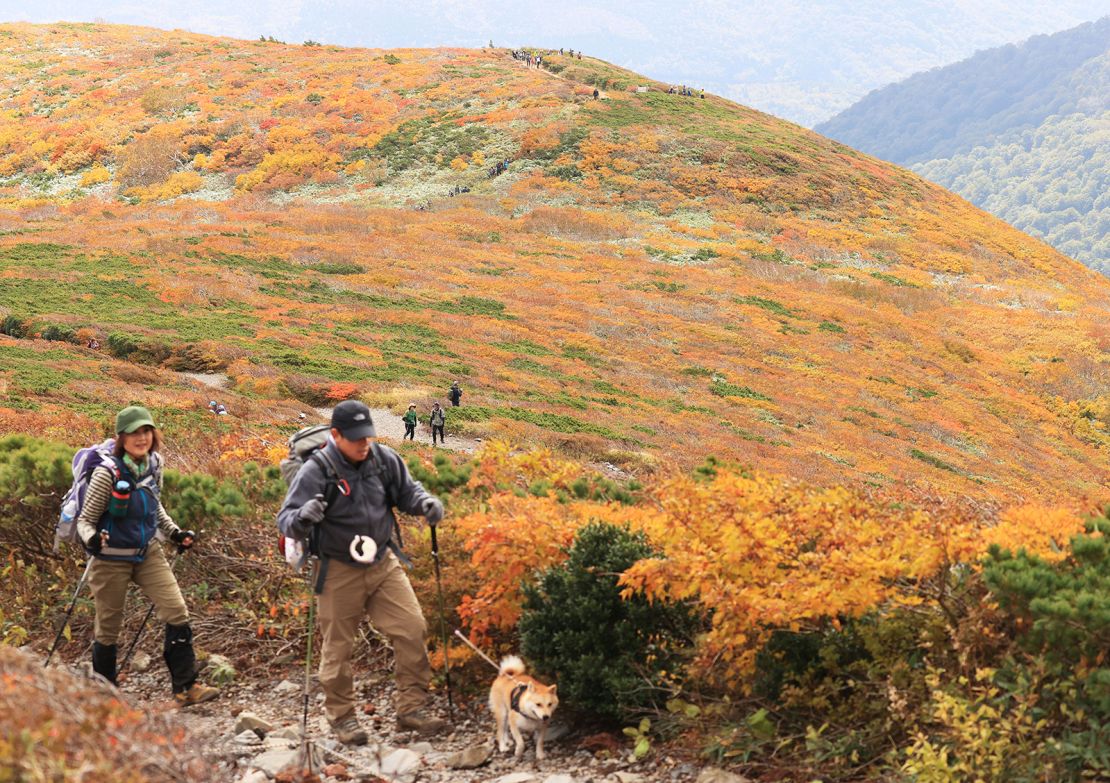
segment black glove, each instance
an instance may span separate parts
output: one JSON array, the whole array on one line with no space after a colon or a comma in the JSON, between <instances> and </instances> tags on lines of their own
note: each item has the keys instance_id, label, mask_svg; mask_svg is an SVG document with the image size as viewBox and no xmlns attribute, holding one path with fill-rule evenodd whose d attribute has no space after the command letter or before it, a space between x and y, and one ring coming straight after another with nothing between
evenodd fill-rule
<instances>
[{"instance_id":1,"label":"black glove","mask_svg":"<svg viewBox=\"0 0 1110 783\"><path fill-rule=\"evenodd\" d=\"M428 497L423 501L422 508L422 512L430 526L435 526L444 518L444 508L442 502L438 499L434 497Z\"/></svg>"},{"instance_id":2,"label":"black glove","mask_svg":"<svg viewBox=\"0 0 1110 783\"><path fill-rule=\"evenodd\" d=\"M171 540L178 545L181 550L190 549L196 541L196 533L191 530L183 530L179 529L170 535Z\"/></svg>"},{"instance_id":3,"label":"black glove","mask_svg":"<svg viewBox=\"0 0 1110 783\"><path fill-rule=\"evenodd\" d=\"M87 550L92 553L99 553L102 548L103 540L100 531L95 531L89 538L84 541L84 545Z\"/></svg>"},{"instance_id":4,"label":"black glove","mask_svg":"<svg viewBox=\"0 0 1110 783\"><path fill-rule=\"evenodd\" d=\"M297 515L297 520L303 523L315 525L321 523L324 519L327 505L322 494L316 494L313 498L304 504L300 509Z\"/></svg>"}]
</instances>

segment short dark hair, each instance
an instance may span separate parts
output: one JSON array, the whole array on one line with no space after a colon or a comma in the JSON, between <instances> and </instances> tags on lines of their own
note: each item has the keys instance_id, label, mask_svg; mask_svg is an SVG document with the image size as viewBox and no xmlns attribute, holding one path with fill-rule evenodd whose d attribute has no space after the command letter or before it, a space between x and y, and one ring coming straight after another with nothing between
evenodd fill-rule
<instances>
[{"instance_id":1,"label":"short dark hair","mask_svg":"<svg viewBox=\"0 0 1110 783\"><path fill-rule=\"evenodd\" d=\"M158 428L152 428L152 443L149 451L152 453L158 451L162 445L163 441ZM122 459L125 453L123 442L123 433L117 435L113 452L114 457Z\"/></svg>"}]
</instances>

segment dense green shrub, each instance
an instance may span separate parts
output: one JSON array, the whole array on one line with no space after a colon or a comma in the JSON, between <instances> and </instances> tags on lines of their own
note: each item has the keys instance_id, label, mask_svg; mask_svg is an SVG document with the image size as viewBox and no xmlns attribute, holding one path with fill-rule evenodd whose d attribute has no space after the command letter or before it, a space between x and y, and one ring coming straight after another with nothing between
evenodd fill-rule
<instances>
[{"instance_id":1,"label":"dense green shrub","mask_svg":"<svg viewBox=\"0 0 1110 783\"><path fill-rule=\"evenodd\" d=\"M163 500L166 510L180 527L208 531L216 530L225 522L247 516L250 512L250 506L242 492L230 482L220 481L209 475L198 473L184 474L168 469L165 474Z\"/></svg>"},{"instance_id":2,"label":"dense green shrub","mask_svg":"<svg viewBox=\"0 0 1110 783\"><path fill-rule=\"evenodd\" d=\"M41 338L48 341L71 342L76 342L76 333L74 329L66 325L54 324L50 324L41 329Z\"/></svg>"},{"instance_id":3,"label":"dense green shrub","mask_svg":"<svg viewBox=\"0 0 1110 783\"><path fill-rule=\"evenodd\" d=\"M30 332L30 325L28 321L13 315L9 315L4 317L0 324L0 334L4 334L14 338L24 338L28 336Z\"/></svg>"},{"instance_id":4,"label":"dense green shrub","mask_svg":"<svg viewBox=\"0 0 1110 783\"><path fill-rule=\"evenodd\" d=\"M651 603L638 595L622 601L617 581L620 574L640 559L658 556L643 536L609 524L594 522L580 529L564 563L545 571L533 586L527 587L519 626L523 652L543 672L556 676L561 697L573 706L613 720L664 701L668 694L666 673L676 671L679 650L687 646L697 623L687 606L659 602Z\"/></svg>"},{"instance_id":5,"label":"dense green shrub","mask_svg":"<svg viewBox=\"0 0 1110 783\"><path fill-rule=\"evenodd\" d=\"M410 457L407 462L410 473L414 479L418 481L430 492L437 495L446 494L456 488L464 485L468 482L475 463L472 459L455 465L447 455L441 454L436 454L433 460L433 466L427 469L417 457Z\"/></svg>"},{"instance_id":6,"label":"dense green shrub","mask_svg":"<svg viewBox=\"0 0 1110 783\"><path fill-rule=\"evenodd\" d=\"M5 549L21 549L25 551L41 552L51 545L53 538L53 527L60 505L60 500L72 481L71 465L74 449L65 445L20 434L0 437L0 541Z\"/></svg>"},{"instance_id":7,"label":"dense green shrub","mask_svg":"<svg viewBox=\"0 0 1110 783\"><path fill-rule=\"evenodd\" d=\"M1016 657L1002 668L998 680L1017 700L1035 700L1052 736L1045 744L1075 778L1093 770L1110 774L1110 661L1106 660L1110 644L1110 521L1104 516L1088 521L1086 533L1072 538L1067 558L1054 563L1021 551L1014 553L992 546L982 576L1001 607L1013 615L1018 645L1027 657Z\"/></svg>"}]
</instances>

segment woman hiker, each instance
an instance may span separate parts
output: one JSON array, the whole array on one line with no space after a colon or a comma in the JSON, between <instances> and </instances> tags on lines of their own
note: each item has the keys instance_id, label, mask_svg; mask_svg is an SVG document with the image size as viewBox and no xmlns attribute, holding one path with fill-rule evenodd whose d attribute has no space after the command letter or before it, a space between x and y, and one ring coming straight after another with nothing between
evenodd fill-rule
<instances>
[{"instance_id":1,"label":"woman hiker","mask_svg":"<svg viewBox=\"0 0 1110 783\"><path fill-rule=\"evenodd\" d=\"M414 441L416 425L418 420L416 410L416 403L411 403L403 417L403 421L405 425L405 434L402 439L407 438Z\"/></svg>"},{"instance_id":2,"label":"woman hiker","mask_svg":"<svg viewBox=\"0 0 1110 783\"><path fill-rule=\"evenodd\" d=\"M161 437L148 410L139 406L130 406L117 413L113 468L102 465L92 471L77 525L77 534L92 558L88 579L96 606L92 660L93 670L115 685L117 673L117 644L124 618L124 604L130 581L136 583L157 608L158 619L166 624L163 656L169 670L175 701L184 707L215 699L219 690L197 682L198 673L186 603L162 548L153 541L159 531L183 550L193 547L197 534L178 527L164 509L160 499L162 483Z\"/></svg>"}]
</instances>

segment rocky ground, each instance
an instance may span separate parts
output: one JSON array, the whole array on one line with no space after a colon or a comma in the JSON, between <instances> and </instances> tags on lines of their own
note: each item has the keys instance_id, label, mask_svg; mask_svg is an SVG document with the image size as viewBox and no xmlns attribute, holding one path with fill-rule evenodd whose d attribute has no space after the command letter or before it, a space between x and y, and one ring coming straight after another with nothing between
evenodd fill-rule
<instances>
[{"instance_id":1,"label":"rocky ground","mask_svg":"<svg viewBox=\"0 0 1110 783\"><path fill-rule=\"evenodd\" d=\"M445 701L438 697L433 712L450 721L452 728L444 735L428 738L396 729L392 701L392 679L388 672L361 677L355 684L363 699L361 721L372 739L363 747L345 747L333 739L322 714L322 695L313 677L309 695L308 742L312 757L309 763L301 738L304 698L303 672L286 665L283 678L262 682L234 682L224 686L218 700L176 711L176 718L187 731L189 744L201 750L211 767L212 779L248 783L363 780L402 783L672 783L742 783L746 779L699 762L694 753L654 753L637 762L632 759L627 739L615 734L589 732L556 720L547 737L545 761L537 764L531 740L520 763L494 749L491 717L483 699L470 699L449 713ZM122 687L126 695L147 707L162 702L171 710L167 678L161 662L139 652Z\"/></svg>"}]
</instances>

